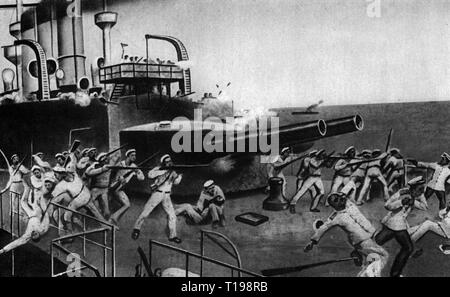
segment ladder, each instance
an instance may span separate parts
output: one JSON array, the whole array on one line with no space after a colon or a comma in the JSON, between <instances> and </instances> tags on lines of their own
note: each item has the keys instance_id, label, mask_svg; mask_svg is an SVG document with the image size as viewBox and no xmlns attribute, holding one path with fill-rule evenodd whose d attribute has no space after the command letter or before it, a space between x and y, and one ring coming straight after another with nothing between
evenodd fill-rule
<instances>
[{"instance_id":1,"label":"ladder","mask_svg":"<svg viewBox=\"0 0 450 297\"><path fill-rule=\"evenodd\" d=\"M125 88L125 84L120 83L116 83L113 88L113 90L110 96L110 101L118 102L118 98L122 95Z\"/></svg>"},{"instance_id":2,"label":"ladder","mask_svg":"<svg viewBox=\"0 0 450 297\"><path fill-rule=\"evenodd\" d=\"M24 39L22 40L16 40L13 45L25 45L31 48L35 53L39 69L38 78L39 89L38 92L38 100L50 100L50 84L47 67L47 61L46 54L44 50L39 43L33 40Z\"/></svg>"},{"instance_id":3,"label":"ladder","mask_svg":"<svg viewBox=\"0 0 450 297\"><path fill-rule=\"evenodd\" d=\"M176 38L171 36L157 35L147 35L145 36L149 39L153 39L162 40L169 42L175 47L177 54L178 61L188 61L189 57L186 49L184 45L180 40ZM188 94L192 92L191 83L191 74L189 69L185 69L187 70L183 70L183 74L184 94Z\"/></svg>"}]
</instances>

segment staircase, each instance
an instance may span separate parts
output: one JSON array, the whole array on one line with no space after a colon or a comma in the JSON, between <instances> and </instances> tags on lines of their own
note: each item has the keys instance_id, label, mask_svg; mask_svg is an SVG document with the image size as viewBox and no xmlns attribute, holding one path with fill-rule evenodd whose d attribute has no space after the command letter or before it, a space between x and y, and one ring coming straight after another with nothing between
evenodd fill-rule
<instances>
[{"instance_id":1,"label":"staircase","mask_svg":"<svg viewBox=\"0 0 450 297\"><path fill-rule=\"evenodd\" d=\"M117 83L116 83L113 88L113 90L110 96L110 101L117 102L119 97L122 96L123 92L125 88L125 84Z\"/></svg>"}]
</instances>

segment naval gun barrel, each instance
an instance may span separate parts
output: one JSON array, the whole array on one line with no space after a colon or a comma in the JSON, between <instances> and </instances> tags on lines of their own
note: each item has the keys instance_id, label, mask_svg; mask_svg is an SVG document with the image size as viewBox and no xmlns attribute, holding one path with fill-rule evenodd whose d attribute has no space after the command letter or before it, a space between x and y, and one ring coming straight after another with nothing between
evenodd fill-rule
<instances>
[{"instance_id":1,"label":"naval gun barrel","mask_svg":"<svg viewBox=\"0 0 450 297\"><path fill-rule=\"evenodd\" d=\"M227 144L227 148L234 147L238 153L244 151L252 153L267 153L262 151L263 150L260 146L262 138L269 143L272 144L272 139L278 139L279 145L281 147L292 145L300 143L305 143L315 139L319 139L325 136L327 132L327 126L324 120L318 120L310 122L285 126L277 128L271 127L266 131L262 131L259 129L255 131L247 131L241 134L237 134L226 140Z\"/></svg>"},{"instance_id":2,"label":"naval gun barrel","mask_svg":"<svg viewBox=\"0 0 450 297\"><path fill-rule=\"evenodd\" d=\"M327 132L325 137L331 137L344 134L360 131L362 131L364 127L364 121L360 115L353 115L355 116L350 116L326 121L327 128Z\"/></svg>"}]
</instances>

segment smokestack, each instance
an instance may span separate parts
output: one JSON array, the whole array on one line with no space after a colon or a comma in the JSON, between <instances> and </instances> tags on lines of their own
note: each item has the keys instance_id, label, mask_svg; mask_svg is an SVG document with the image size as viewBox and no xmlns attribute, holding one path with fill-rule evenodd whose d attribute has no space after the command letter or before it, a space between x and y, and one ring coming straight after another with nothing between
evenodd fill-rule
<instances>
[{"instance_id":1,"label":"smokestack","mask_svg":"<svg viewBox=\"0 0 450 297\"><path fill-rule=\"evenodd\" d=\"M118 15L117 13L113 12L104 11L95 15L95 22L98 27L102 30L103 34L103 49L104 65L111 65L111 39L110 32L112 27L117 23ZM104 5L106 9L106 1Z\"/></svg>"},{"instance_id":2,"label":"smokestack","mask_svg":"<svg viewBox=\"0 0 450 297\"><path fill-rule=\"evenodd\" d=\"M67 3L67 1L58 1L56 7L56 11L58 38L58 58L60 73L59 86L62 91L69 90L75 90L81 78L85 78L86 74L85 62L86 58L84 51L83 26L82 9L81 0L74 0L71 2Z\"/></svg>"}]
</instances>

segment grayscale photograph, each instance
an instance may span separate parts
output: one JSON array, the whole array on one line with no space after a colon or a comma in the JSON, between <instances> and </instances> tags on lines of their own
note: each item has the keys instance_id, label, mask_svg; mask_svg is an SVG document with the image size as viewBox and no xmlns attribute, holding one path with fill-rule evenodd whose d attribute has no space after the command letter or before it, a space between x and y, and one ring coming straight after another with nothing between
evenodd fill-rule
<instances>
[{"instance_id":1,"label":"grayscale photograph","mask_svg":"<svg viewBox=\"0 0 450 297\"><path fill-rule=\"evenodd\" d=\"M168 278L180 279L173 292L186 293L222 294L235 292L272 293L271 278L340 277L450 277L450 205L446 198L450 190L450 45L450 0L0 0L0 184L0 277L55 278L93 277ZM233 277L233 281L210 281Z\"/></svg>"}]
</instances>

